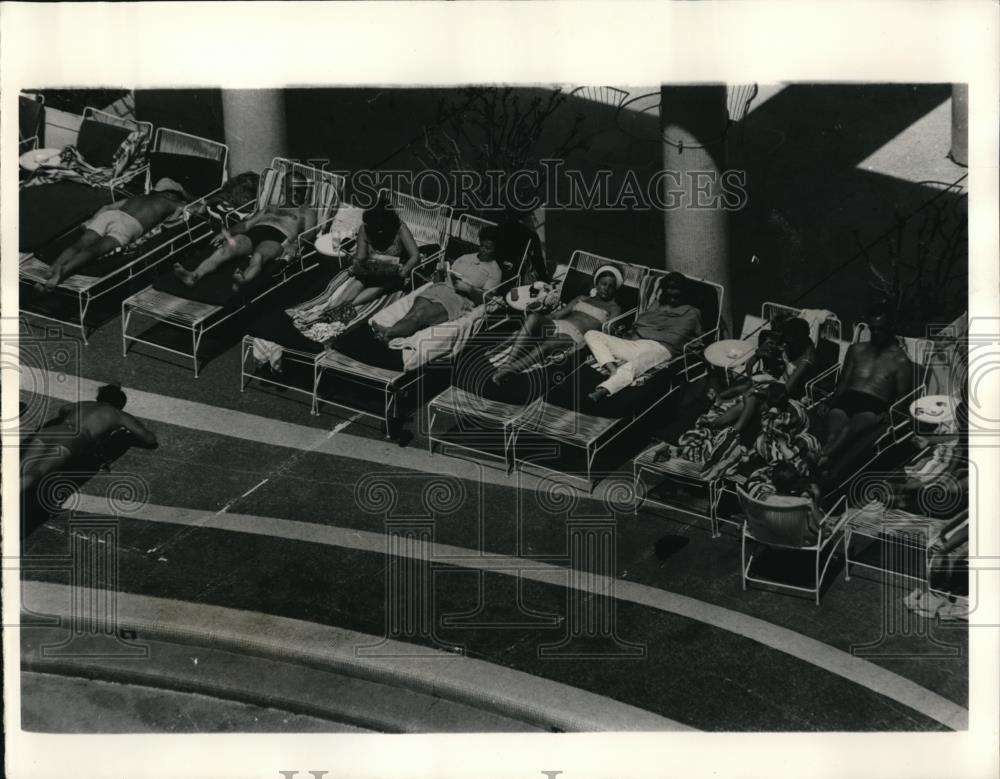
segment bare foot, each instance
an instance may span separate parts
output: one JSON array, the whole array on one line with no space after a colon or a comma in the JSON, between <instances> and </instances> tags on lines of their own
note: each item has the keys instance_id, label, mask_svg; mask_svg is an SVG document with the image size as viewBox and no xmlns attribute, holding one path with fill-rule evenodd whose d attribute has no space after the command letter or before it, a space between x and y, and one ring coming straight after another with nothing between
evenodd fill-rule
<instances>
[{"instance_id":1,"label":"bare foot","mask_svg":"<svg viewBox=\"0 0 1000 779\"><path fill-rule=\"evenodd\" d=\"M247 281L241 270L238 269L233 272L233 278L232 291L235 293L239 293L242 287Z\"/></svg>"},{"instance_id":2,"label":"bare foot","mask_svg":"<svg viewBox=\"0 0 1000 779\"><path fill-rule=\"evenodd\" d=\"M382 343L388 343L388 328L385 327L373 322L371 326L376 339Z\"/></svg>"},{"instance_id":3,"label":"bare foot","mask_svg":"<svg viewBox=\"0 0 1000 779\"><path fill-rule=\"evenodd\" d=\"M197 283L198 277L196 273L187 270L179 263L174 263L173 270L175 274L186 286L191 287Z\"/></svg>"},{"instance_id":4,"label":"bare foot","mask_svg":"<svg viewBox=\"0 0 1000 779\"><path fill-rule=\"evenodd\" d=\"M43 283L43 291L50 292L56 288L61 281L61 276L57 273L52 273Z\"/></svg>"},{"instance_id":5,"label":"bare foot","mask_svg":"<svg viewBox=\"0 0 1000 779\"><path fill-rule=\"evenodd\" d=\"M593 402L596 403L605 398L610 396L610 392L604 387L597 387L594 391L588 394L588 398Z\"/></svg>"}]
</instances>

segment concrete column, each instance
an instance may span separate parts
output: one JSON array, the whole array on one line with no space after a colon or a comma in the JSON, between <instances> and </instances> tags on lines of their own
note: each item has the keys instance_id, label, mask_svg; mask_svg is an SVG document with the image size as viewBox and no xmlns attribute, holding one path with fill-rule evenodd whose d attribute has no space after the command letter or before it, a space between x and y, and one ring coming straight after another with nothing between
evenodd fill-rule
<instances>
[{"instance_id":1,"label":"concrete column","mask_svg":"<svg viewBox=\"0 0 1000 779\"><path fill-rule=\"evenodd\" d=\"M222 96L225 141L229 147L229 174L235 175L248 171L258 172L267 166L274 156L287 156L286 115L283 89L223 89Z\"/></svg>"},{"instance_id":2,"label":"concrete column","mask_svg":"<svg viewBox=\"0 0 1000 779\"><path fill-rule=\"evenodd\" d=\"M952 84L951 130L951 144L950 155L954 162L964 166L968 166L968 84Z\"/></svg>"},{"instance_id":3,"label":"concrete column","mask_svg":"<svg viewBox=\"0 0 1000 779\"><path fill-rule=\"evenodd\" d=\"M720 176L726 168L725 131L727 120L725 85L661 86L660 112L663 168L665 172L663 198L666 255L665 268L722 284L725 289L723 318L728 332L732 334L730 314L732 297L729 268L728 212L721 208L722 189Z\"/></svg>"}]
</instances>

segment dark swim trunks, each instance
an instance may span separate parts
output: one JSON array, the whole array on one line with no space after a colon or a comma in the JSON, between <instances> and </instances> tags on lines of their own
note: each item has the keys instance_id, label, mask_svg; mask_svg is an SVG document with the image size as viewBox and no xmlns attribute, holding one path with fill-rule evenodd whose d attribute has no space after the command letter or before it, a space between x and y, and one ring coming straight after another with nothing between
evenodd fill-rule
<instances>
[{"instance_id":1,"label":"dark swim trunks","mask_svg":"<svg viewBox=\"0 0 1000 779\"><path fill-rule=\"evenodd\" d=\"M283 243L288 237L279 229L270 225L258 225L248 229L245 233L255 248L265 241L273 241L279 243Z\"/></svg>"},{"instance_id":2,"label":"dark swim trunks","mask_svg":"<svg viewBox=\"0 0 1000 779\"><path fill-rule=\"evenodd\" d=\"M831 408L838 408L845 412L849 417L865 412L876 414L882 414L888 411L889 404L880 398L857 390L848 390L831 404Z\"/></svg>"}]
</instances>

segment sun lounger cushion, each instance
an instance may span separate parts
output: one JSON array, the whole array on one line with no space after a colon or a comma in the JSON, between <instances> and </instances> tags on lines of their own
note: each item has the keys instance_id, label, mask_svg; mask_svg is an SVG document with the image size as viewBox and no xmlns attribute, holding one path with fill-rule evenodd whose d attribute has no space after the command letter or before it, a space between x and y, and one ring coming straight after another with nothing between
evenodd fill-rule
<instances>
[{"instance_id":1,"label":"sun lounger cushion","mask_svg":"<svg viewBox=\"0 0 1000 779\"><path fill-rule=\"evenodd\" d=\"M131 133L130 129L98 121L88 119L82 122L77 139L76 148L87 163L96 167L107 167L112 165L115 154L121 145Z\"/></svg>"},{"instance_id":2,"label":"sun lounger cushion","mask_svg":"<svg viewBox=\"0 0 1000 779\"><path fill-rule=\"evenodd\" d=\"M192 198L198 198L218 188L222 179L222 162L202 157L176 153L154 152L149 155L150 181L153 186L161 178L168 177L183 185Z\"/></svg>"},{"instance_id":3,"label":"sun lounger cushion","mask_svg":"<svg viewBox=\"0 0 1000 779\"><path fill-rule=\"evenodd\" d=\"M63 181L24 189L19 192L19 251L35 251L56 237L85 221L104 205L112 202L110 188L98 188L75 182Z\"/></svg>"},{"instance_id":4,"label":"sun lounger cushion","mask_svg":"<svg viewBox=\"0 0 1000 779\"><path fill-rule=\"evenodd\" d=\"M216 271L204 277L192 287L187 286L177 278L172 269L173 262L178 262L188 270L193 270L213 251L213 247L200 243L167 262L164 271L154 281L152 285L155 290L193 301L222 306L236 304L245 298L252 297L262 291L273 279L267 268L250 284L245 285L241 294L233 291L233 274L237 269L245 270L249 264L249 258L243 258L225 263ZM273 272L274 264L270 266Z\"/></svg>"}]
</instances>

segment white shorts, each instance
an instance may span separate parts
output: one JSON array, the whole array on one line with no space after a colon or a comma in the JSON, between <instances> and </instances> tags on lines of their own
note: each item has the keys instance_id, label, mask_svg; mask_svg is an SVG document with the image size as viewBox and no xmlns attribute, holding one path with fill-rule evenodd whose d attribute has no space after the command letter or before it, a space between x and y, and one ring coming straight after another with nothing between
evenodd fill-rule
<instances>
[{"instance_id":1,"label":"white shorts","mask_svg":"<svg viewBox=\"0 0 1000 779\"><path fill-rule=\"evenodd\" d=\"M144 229L140 222L131 215L119 210L107 210L99 213L86 224L86 228L103 236L114 238L124 247L138 238L143 234Z\"/></svg>"}]
</instances>

